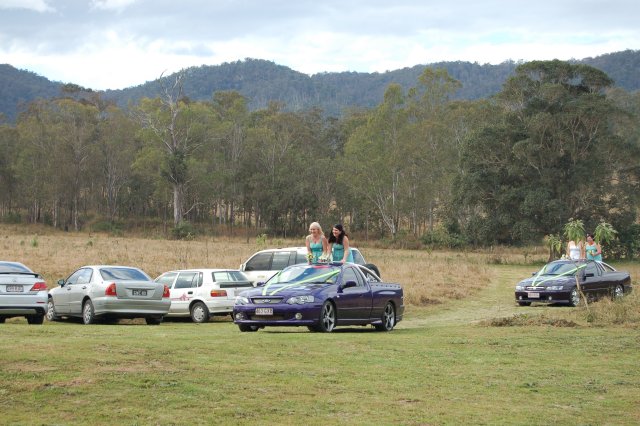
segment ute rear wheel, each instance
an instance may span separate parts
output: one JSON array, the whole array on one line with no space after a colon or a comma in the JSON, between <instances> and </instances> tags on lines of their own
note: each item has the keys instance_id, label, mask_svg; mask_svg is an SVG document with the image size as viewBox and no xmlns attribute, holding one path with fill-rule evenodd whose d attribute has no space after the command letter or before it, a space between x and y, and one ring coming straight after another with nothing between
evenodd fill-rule
<instances>
[{"instance_id":1,"label":"ute rear wheel","mask_svg":"<svg viewBox=\"0 0 640 426\"><path fill-rule=\"evenodd\" d=\"M581 297L579 292L578 292L577 288L573 288L570 294L570 298L569 304L574 307L579 305Z\"/></svg>"},{"instance_id":2,"label":"ute rear wheel","mask_svg":"<svg viewBox=\"0 0 640 426\"><path fill-rule=\"evenodd\" d=\"M622 285L619 284L614 288L612 298L615 299L613 300L622 298L624 295L624 289Z\"/></svg>"},{"instance_id":3,"label":"ute rear wheel","mask_svg":"<svg viewBox=\"0 0 640 426\"><path fill-rule=\"evenodd\" d=\"M396 322L395 313L395 307L391 302L387 302L385 306L381 320L381 324L377 324L374 326L377 330L382 331L389 331L393 330Z\"/></svg>"}]
</instances>

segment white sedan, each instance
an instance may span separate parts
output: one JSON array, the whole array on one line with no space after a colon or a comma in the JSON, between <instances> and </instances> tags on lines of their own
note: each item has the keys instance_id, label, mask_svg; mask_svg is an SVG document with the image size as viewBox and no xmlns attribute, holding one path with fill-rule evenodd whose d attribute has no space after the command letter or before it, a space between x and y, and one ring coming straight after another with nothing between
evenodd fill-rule
<instances>
[{"instance_id":1,"label":"white sedan","mask_svg":"<svg viewBox=\"0 0 640 426\"><path fill-rule=\"evenodd\" d=\"M47 296L47 286L42 277L21 263L17 262L4 261L0 261L0 323L4 323L7 318L22 316L26 317L29 324L42 324L46 310Z\"/></svg>"},{"instance_id":2,"label":"white sedan","mask_svg":"<svg viewBox=\"0 0 640 426\"><path fill-rule=\"evenodd\" d=\"M214 315L226 315L232 313L236 293L252 286L251 282L242 272L232 269L191 269L169 271L162 274L155 281L168 287L170 291L171 307L167 317L191 317L193 322L200 323L206 322Z\"/></svg>"},{"instance_id":3,"label":"white sedan","mask_svg":"<svg viewBox=\"0 0 640 426\"><path fill-rule=\"evenodd\" d=\"M46 316L48 320L53 321L63 317L80 317L86 325L96 322L100 318L145 318L147 324L156 325L161 323L164 315L168 313L171 304L168 288L153 281L148 275L138 268L126 266L96 265L81 267L70 275L67 279L58 281L59 286L49 291L48 307Z\"/></svg>"}]
</instances>

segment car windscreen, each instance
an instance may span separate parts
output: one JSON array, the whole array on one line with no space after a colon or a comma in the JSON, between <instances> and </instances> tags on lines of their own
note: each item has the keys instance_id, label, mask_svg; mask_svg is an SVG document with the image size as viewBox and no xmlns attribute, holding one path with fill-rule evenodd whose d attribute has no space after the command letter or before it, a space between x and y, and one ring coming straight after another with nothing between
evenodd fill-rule
<instances>
[{"instance_id":1,"label":"car windscreen","mask_svg":"<svg viewBox=\"0 0 640 426\"><path fill-rule=\"evenodd\" d=\"M136 269L130 268L101 268L100 273L104 281L105 280L134 281L145 281L152 280L147 276L141 271Z\"/></svg>"},{"instance_id":2,"label":"car windscreen","mask_svg":"<svg viewBox=\"0 0 640 426\"><path fill-rule=\"evenodd\" d=\"M20 264L5 262L0 262L0 273L33 273L33 272L24 266Z\"/></svg>"},{"instance_id":3,"label":"car windscreen","mask_svg":"<svg viewBox=\"0 0 640 426\"><path fill-rule=\"evenodd\" d=\"M289 283L323 283L334 284L340 272L340 267L329 265L295 265L284 270L272 277L266 284Z\"/></svg>"},{"instance_id":4,"label":"car windscreen","mask_svg":"<svg viewBox=\"0 0 640 426\"><path fill-rule=\"evenodd\" d=\"M578 268L583 269L585 264L578 264L567 262L553 262L544 266L538 274L539 275L574 275Z\"/></svg>"}]
</instances>

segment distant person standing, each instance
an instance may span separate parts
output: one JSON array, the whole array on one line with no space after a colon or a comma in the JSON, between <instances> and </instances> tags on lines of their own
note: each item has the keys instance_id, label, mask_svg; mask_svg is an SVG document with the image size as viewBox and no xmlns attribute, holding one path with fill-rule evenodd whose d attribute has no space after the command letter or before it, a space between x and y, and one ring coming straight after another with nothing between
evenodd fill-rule
<instances>
[{"instance_id":1,"label":"distant person standing","mask_svg":"<svg viewBox=\"0 0 640 426\"><path fill-rule=\"evenodd\" d=\"M310 224L309 230L310 234L306 237L305 242L309 259L309 263L318 263L322 255L328 252L328 242L322 231L320 224L317 221Z\"/></svg>"},{"instance_id":2,"label":"distant person standing","mask_svg":"<svg viewBox=\"0 0 640 426\"><path fill-rule=\"evenodd\" d=\"M330 236L328 240L329 247L329 251L332 257L332 261L342 263L349 262L353 263L353 255L351 252L349 244L349 239L342 224L336 224L333 228Z\"/></svg>"},{"instance_id":3,"label":"distant person standing","mask_svg":"<svg viewBox=\"0 0 640 426\"><path fill-rule=\"evenodd\" d=\"M602 253L600 245L594 241L594 236L589 232L586 236L587 241L585 245L586 257L589 261L590 260L602 261Z\"/></svg>"},{"instance_id":4,"label":"distant person standing","mask_svg":"<svg viewBox=\"0 0 640 426\"><path fill-rule=\"evenodd\" d=\"M567 252L566 254L569 259L574 260L583 259L585 258L584 247L582 241L576 242L572 240L567 243Z\"/></svg>"}]
</instances>

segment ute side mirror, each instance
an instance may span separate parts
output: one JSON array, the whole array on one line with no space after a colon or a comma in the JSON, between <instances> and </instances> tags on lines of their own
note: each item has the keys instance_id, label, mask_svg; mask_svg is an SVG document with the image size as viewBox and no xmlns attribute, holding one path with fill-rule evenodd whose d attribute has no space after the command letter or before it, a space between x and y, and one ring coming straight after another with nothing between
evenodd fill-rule
<instances>
[{"instance_id":1,"label":"ute side mirror","mask_svg":"<svg viewBox=\"0 0 640 426\"><path fill-rule=\"evenodd\" d=\"M356 281L350 280L339 286L338 291L340 293L345 289L358 286L357 285Z\"/></svg>"}]
</instances>

